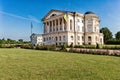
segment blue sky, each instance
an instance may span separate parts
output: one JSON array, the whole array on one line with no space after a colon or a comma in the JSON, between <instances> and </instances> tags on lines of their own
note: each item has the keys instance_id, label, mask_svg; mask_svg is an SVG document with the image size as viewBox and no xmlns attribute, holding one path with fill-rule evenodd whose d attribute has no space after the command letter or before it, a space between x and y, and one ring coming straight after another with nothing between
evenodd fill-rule
<instances>
[{"instance_id":1,"label":"blue sky","mask_svg":"<svg viewBox=\"0 0 120 80\"><path fill-rule=\"evenodd\" d=\"M31 21L33 24L33 32L38 34L43 33L43 25L41 20L47 13L49 11L52 9L64 10L80 12L80 13L84 13L87 11L92 11L98 15L100 17L101 23L100 27L107 27L112 31L113 35L118 31L120 31L120 0L0 0L0 38L4 38L19 39L30 40L29 37L31 33L30 34L30 29Z\"/></svg>"}]
</instances>

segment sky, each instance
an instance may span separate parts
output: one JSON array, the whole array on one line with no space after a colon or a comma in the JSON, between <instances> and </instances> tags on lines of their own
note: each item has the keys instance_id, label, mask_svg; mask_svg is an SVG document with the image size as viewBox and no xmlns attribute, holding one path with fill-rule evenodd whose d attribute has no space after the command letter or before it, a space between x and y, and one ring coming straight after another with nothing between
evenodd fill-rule
<instances>
[{"instance_id":1,"label":"sky","mask_svg":"<svg viewBox=\"0 0 120 80\"><path fill-rule=\"evenodd\" d=\"M114 35L118 31L120 31L120 0L0 0L0 39L4 38L6 39L8 38L16 40L21 39L25 39L23 40L29 41L30 40L29 36L31 35L31 21L33 25L33 33L40 34L44 33L43 32L43 24L41 20L51 9L63 10L72 11L78 12L83 14L88 11L91 11L97 14L99 17L101 21L100 26L100 28L104 27L108 27Z\"/></svg>"}]
</instances>

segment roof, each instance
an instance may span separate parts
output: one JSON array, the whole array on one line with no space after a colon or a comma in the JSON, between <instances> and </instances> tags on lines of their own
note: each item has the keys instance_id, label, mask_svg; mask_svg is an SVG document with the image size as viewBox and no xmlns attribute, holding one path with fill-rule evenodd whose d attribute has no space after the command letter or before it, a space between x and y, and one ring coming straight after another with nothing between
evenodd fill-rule
<instances>
[{"instance_id":1,"label":"roof","mask_svg":"<svg viewBox=\"0 0 120 80\"><path fill-rule=\"evenodd\" d=\"M42 34L36 34L34 33L30 36L42 36Z\"/></svg>"},{"instance_id":2,"label":"roof","mask_svg":"<svg viewBox=\"0 0 120 80\"><path fill-rule=\"evenodd\" d=\"M42 19L43 21L45 18L46 17L52 12L55 11L64 13L68 12L69 13L77 13L77 12L64 10L57 10L53 9L49 11Z\"/></svg>"}]
</instances>

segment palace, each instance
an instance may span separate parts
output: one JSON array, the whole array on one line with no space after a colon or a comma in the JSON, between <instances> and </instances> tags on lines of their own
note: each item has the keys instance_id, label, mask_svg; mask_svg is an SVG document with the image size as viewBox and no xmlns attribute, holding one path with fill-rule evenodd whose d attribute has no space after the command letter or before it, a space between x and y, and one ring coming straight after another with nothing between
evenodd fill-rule
<instances>
[{"instance_id":1,"label":"palace","mask_svg":"<svg viewBox=\"0 0 120 80\"><path fill-rule=\"evenodd\" d=\"M43 44L53 44L60 45L64 44L71 45L69 44L77 45L81 45L85 44L92 45L96 45L97 43L100 44L104 44L103 38L103 34L101 32L100 34L100 29L99 24L100 26L100 20L98 16L94 13L90 11L89 11L84 14L80 14L82 13L68 11L56 10L52 10L48 12L42 20L44 24L44 33L42 34L43 40Z\"/></svg>"}]
</instances>

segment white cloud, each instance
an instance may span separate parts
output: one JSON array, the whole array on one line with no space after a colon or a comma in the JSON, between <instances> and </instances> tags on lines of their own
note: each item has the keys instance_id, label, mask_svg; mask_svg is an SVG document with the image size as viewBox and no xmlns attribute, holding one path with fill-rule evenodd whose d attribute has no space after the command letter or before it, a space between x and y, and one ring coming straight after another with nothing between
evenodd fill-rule
<instances>
[{"instance_id":1,"label":"white cloud","mask_svg":"<svg viewBox=\"0 0 120 80\"><path fill-rule=\"evenodd\" d=\"M40 23L40 21L33 16L24 17L22 16L16 15L11 13L3 12L5 11L0 11L0 14L6 15L20 19L22 19L32 21L38 23Z\"/></svg>"}]
</instances>

